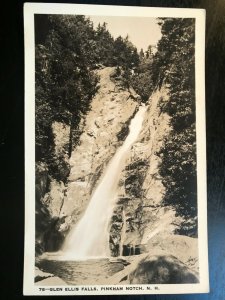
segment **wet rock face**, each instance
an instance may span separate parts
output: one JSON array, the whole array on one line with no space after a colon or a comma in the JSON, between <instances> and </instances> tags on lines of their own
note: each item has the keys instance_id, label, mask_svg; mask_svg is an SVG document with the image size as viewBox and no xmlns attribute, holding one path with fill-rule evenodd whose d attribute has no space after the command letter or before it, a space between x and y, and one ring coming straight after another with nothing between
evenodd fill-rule
<instances>
[{"instance_id":1,"label":"wet rock face","mask_svg":"<svg viewBox=\"0 0 225 300\"><path fill-rule=\"evenodd\" d=\"M136 246L130 245L123 245L122 257L123 256L128 256L137 255L141 254L141 250L139 245L134 245Z\"/></svg>"},{"instance_id":2,"label":"wet rock face","mask_svg":"<svg viewBox=\"0 0 225 300\"><path fill-rule=\"evenodd\" d=\"M71 168L70 174L68 178L68 183L66 195L62 207L60 216L72 216L68 224L70 227L78 221L88 205L92 193L100 177L104 171L108 163L126 136L130 120L136 111L138 105L131 96L136 94L124 88L118 89L118 82L117 84L111 80L111 76L115 73L115 68L108 67L97 71L100 79L98 91L92 101L90 110L85 118L79 143L73 150L69 161Z\"/></svg>"},{"instance_id":3,"label":"wet rock face","mask_svg":"<svg viewBox=\"0 0 225 300\"><path fill-rule=\"evenodd\" d=\"M79 128L80 136L79 142L72 150L70 160L68 156L68 143L70 132L70 128L60 123L54 123L52 128L55 138L55 154L62 162L59 167L62 176L66 180L60 180L49 178L46 169L41 167L37 177L38 213L40 228L37 229L37 239L40 251L57 251L62 245L65 237L73 225L77 223L86 209L94 189L98 183L101 176L110 160L127 136L129 123L136 112L139 104L139 98L132 89L127 89L121 86L119 80L112 80L115 69L110 67L98 70L98 74L100 79L98 91L91 103L90 111L81 120ZM169 100L167 87L162 87L160 91L155 91L146 105L148 106L143 123L143 127L138 139L132 146L126 158L126 163L119 180L117 201L109 225L109 247L112 256L131 256L148 252L149 241L162 232L170 234L180 225L180 220L176 217L173 209L169 207L164 208L163 201L165 191L159 172L159 166L162 158L158 154L163 145L165 136L170 132L170 117L161 110L162 104ZM41 222L43 217L45 224Z\"/></svg>"},{"instance_id":4,"label":"wet rock face","mask_svg":"<svg viewBox=\"0 0 225 300\"><path fill-rule=\"evenodd\" d=\"M59 122L53 122L52 127L54 138L54 144L55 158L58 163L54 167L56 176L55 180L47 175L37 182L38 201L46 212L45 225L40 232L40 244L45 251L55 251L59 249L65 236L73 225L78 221L85 210L88 204L94 189L100 177L104 171L109 161L126 137L129 131L128 126L138 107L139 96L132 89L128 90L122 86L120 80L113 80L115 73L115 68L110 67L97 70L100 79L97 93L92 100L90 110L86 115L82 116L78 130L80 137L77 145L73 145L70 159L68 156L68 146L71 132L70 127ZM116 232L122 228L114 226ZM45 181L48 180L48 187L46 187ZM78 134L75 131L71 134Z\"/></svg>"},{"instance_id":5,"label":"wet rock face","mask_svg":"<svg viewBox=\"0 0 225 300\"><path fill-rule=\"evenodd\" d=\"M165 212L163 207L164 187L162 183L162 179L159 174L159 167L161 159L158 153L162 146L164 138L170 131L169 120L169 116L161 111L161 106L163 101L168 101L168 92L166 86L159 90L155 91L147 104L148 106L143 123L143 127L138 139L133 145L127 156L126 165L120 177L117 205L114 210L114 214L111 221L110 233L113 242L110 248L112 255L116 255L113 247L120 249L120 255L130 253L133 255L136 253L136 247L141 254L145 248L144 246L148 239L149 233L155 230L155 225L159 219L163 216ZM115 227L113 219L115 215L119 216L123 212L124 217L117 221L117 231ZM171 224L167 227L169 232L173 231L172 220L174 221L175 217L173 213L173 218L170 218Z\"/></svg>"},{"instance_id":6,"label":"wet rock face","mask_svg":"<svg viewBox=\"0 0 225 300\"><path fill-rule=\"evenodd\" d=\"M160 151L164 145L164 140L170 131L170 117L161 110L165 102L170 101L168 89L165 85L160 90L156 90L150 98L147 104L148 106L143 123L142 130L137 141L133 145L127 156L126 165L120 177L118 189L118 197L113 216L124 215L117 222L117 229L115 228L113 218L109 228L113 243L110 246L112 256L116 253L120 253L120 255L135 254L135 248L140 249L140 254L148 250L148 241L152 239L156 235L161 233L166 234L172 234L180 227L182 222L181 218L177 216L173 207L164 206L165 189L159 171L161 160ZM197 251L196 247L193 248Z\"/></svg>"}]
</instances>

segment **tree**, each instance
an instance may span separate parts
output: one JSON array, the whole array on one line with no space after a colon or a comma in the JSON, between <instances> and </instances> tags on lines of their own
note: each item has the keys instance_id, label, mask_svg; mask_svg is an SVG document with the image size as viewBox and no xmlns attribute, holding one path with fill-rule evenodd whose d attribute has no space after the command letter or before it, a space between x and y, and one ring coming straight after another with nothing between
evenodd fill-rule
<instances>
[{"instance_id":1,"label":"tree","mask_svg":"<svg viewBox=\"0 0 225 300\"><path fill-rule=\"evenodd\" d=\"M56 164L53 157L54 139L52 132L52 122L57 121L62 122L70 126L71 129L67 152L70 156L73 147L78 141L80 132L77 130L81 119L87 112L92 98L96 91L98 79L94 71L100 63L106 66L120 66L123 71L124 85L129 87L131 75L131 70L138 67L139 61L139 57L137 50L129 40L128 35L126 38L118 37L115 41L107 29L107 23L99 24L95 30L93 24L88 17L80 15L35 15L36 33L36 91L36 160L41 160L48 161L50 173L52 168L50 166ZM43 31L41 35L38 28L42 28ZM55 166L52 175L54 177L55 170Z\"/></svg>"},{"instance_id":2,"label":"tree","mask_svg":"<svg viewBox=\"0 0 225 300\"><path fill-rule=\"evenodd\" d=\"M143 102L146 102L149 98L153 90L154 84L153 86L152 75L152 65L153 59L152 61L152 56L148 55L144 55L143 49L142 48L139 54L139 63L136 69L136 71L131 78L131 84L132 86L135 90L141 97Z\"/></svg>"},{"instance_id":3,"label":"tree","mask_svg":"<svg viewBox=\"0 0 225 300\"><path fill-rule=\"evenodd\" d=\"M139 55L141 61L144 57L144 52L142 48L141 49Z\"/></svg>"},{"instance_id":4,"label":"tree","mask_svg":"<svg viewBox=\"0 0 225 300\"><path fill-rule=\"evenodd\" d=\"M36 140L38 151L37 160L47 160L53 162L52 157L53 140L51 127L54 120L70 125L71 131L77 127L83 114L87 113L91 99L95 93L96 89L97 78L91 70L90 65L94 63L91 54L90 44L94 38L94 30L90 20L83 16L52 15L47 16L49 27L43 45L37 45L36 50ZM68 152L71 152L72 142L72 134L69 142L69 148Z\"/></svg>"},{"instance_id":5,"label":"tree","mask_svg":"<svg viewBox=\"0 0 225 300\"><path fill-rule=\"evenodd\" d=\"M193 19L175 19L169 18L160 20L162 28L162 37L158 44L158 51L154 57L152 67L153 76L152 77L154 84L160 87L165 82L169 87L170 100L162 107L162 111L167 112L171 117L172 132L165 138L165 147L159 153L162 157L162 162L160 167L160 171L166 191L165 197L164 201L166 205L172 205L176 208L177 214L183 217L184 221L181 229L177 232L193 236L197 235L197 189L196 166L196 145L195 122L195 78L194 55L195 28Z\"/></svg>"},{"instance_id":6,"label":"tree","mask_svg":"<svg viewBox=\"0 0 225 300\"><path fill-rule=\"evenodd\" d=\"M124 68L125 69L131 69L137 67L139 63L139 56L137 52L137 50L129 40L129 37L123 38L120 35L119 37L115 39L114 46L113 59L113 63L114 65L118 65Z\"/></svg>"},{"instance_id":7,"label":"tree","mask_svg":"<svg viewBox=\"0 0 225 300\"><path fill-rule=\"evenodd\" d=\"M99 23L95 33L95 37L96 45L95 52L96 58L95 58L97 63L100 63L106 66L110 66L113 65L112 60L114 43L114 39L113 38L107 29L107 24L104 22L101 26Z\"/></svg>"}]
</instances>

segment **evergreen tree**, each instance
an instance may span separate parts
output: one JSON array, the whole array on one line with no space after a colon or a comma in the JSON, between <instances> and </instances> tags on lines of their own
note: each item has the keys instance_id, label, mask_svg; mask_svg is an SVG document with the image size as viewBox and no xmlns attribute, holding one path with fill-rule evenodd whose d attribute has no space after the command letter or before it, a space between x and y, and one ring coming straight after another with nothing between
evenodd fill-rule
<instances>
[{"instance_id":1,"label":"evergreen tree","mask_svg":"<svg viewBox=\"0 0 225 300\"><path fill-rule=\"evenodd\" d=\"M90 101L96 90L97 79L90 67L93 63L90 46L94 37L94 30L90 20L82 16L53 15L45 17L49 19L49 28L43 45L37 45L36 51L36 130L37 160L47 160L52 162L52 149L53 145L51 128L53 121L59 121L69 125L72 130L78 126L81 117L88 109ZM71 148L72 140L69 142Z\"/></svg>"},{"instance_id":2,"label":"evergreen tree","mask_svg":"<svg viewBox=\"0 0 225 300\"><path fill-rule=\"evenodd\" d=\"M178 215L182 216L184 220L182 228L178 233L187 234L193 236L197 235L197 196L196 161L196 145L195 122L195 79L194 54L195 28L193 19L174 19L161 19L162 33L162 37L158 44L158 51L154 57L152 68L153 72L153 81L155 85L161 86L163 82L169 86L170 100L161 108L171 116L171 122L172 130L165 140L165 147L161 150L162 160L160 171L163 178L163 182L166 188L165 204L175 206Z\"/></svg>"},{"instance_id":3,"label":"evergreen tree","mask_svg":"<svg viewBox=\"0 0 225 300\"><path fill-rule=\"evenodd\" d=\"M152 73L152 65L153 59L152 61L152 56L148 55L145 55L143 50L142 48L139 54L139 63L135 71L136 71L133 75L131 79L131 84L132 86L135 90L141 97L143 102L146 102L149 98L153 90Z\"/></svg>"},{"instance_id":4,"label":"evergreen tree","mask_svg":"<svg viewBox=\"0 0 225 300\"><path fill-rule=\"evenodd\" d=\"M35 15L36 20L35 23L39 29L43 23L44 25L42 34L36 29L36 55L35 59L36 65L36 157L37 161L44 160L49 166L50 173L53 167L52 176L57 173L55 169L58 163L53 156L53 145L52 122L57 121L62 122L70 126L71 131L69 145L67 151L69 156L79 137L78 127L82 116L86 114L89 108L90 102L96 91L97 81L97 77L95 71L99 64L107 66L121 66L123 73L124 83L128 88L131 74L130 70L138 66L139 62L139 56L136 49L129 40L128 35L125 39L118 37L115 41L107 29L107 24L98 25L95 31L92 23L89 18L81 15Z\"/></svg>"},{"instance_id":5,"label":"evergreen tree","mask_svg":"<svg viewBox=\"0 0 225 300\"><path fill-rule=\"evenodd\" d=\"M139 54L140 59L141 61L144 57L144 52L142 47Z\"/></svg>"},{"instance_id":6,"label":"evergreen tree","mask_svg":"<svg viewBox=\"0 0 225 300\"><path fill-rule=\"evenodd\" d=\"M106 66L111 66L112 64L112 60L113 52L114 42L113 38L107 29L107 25L104 21L103 25L98 24L98 26L95 33L96 49L95 51L96 58L96 62L99 63L100 63Z\"/></svg>"}]
</instances>

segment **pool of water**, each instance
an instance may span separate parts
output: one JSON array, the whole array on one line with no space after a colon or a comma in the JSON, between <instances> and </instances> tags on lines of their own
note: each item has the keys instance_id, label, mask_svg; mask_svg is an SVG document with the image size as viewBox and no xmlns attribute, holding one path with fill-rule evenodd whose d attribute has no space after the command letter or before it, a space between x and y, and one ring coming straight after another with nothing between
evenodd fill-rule
<instances>
[{"instance_id":1,"label":"pool of water","mask_svg":"<svg viewBox=\"0 0 225 300\"><path fill-rule=\"evenodd\" d=\"M68 284L73 285L97 284L101 284L101 279L103 280L107 278L124 269L124 262L117 260L113 261L107 258L97 259L90 259L81 261L69 260L67 261L63 260L59 260L53 257L52 259L44 258L39 260L37 264L38 268L45 272L51 273L60 278Z\"/></svg>"}]
</instances>

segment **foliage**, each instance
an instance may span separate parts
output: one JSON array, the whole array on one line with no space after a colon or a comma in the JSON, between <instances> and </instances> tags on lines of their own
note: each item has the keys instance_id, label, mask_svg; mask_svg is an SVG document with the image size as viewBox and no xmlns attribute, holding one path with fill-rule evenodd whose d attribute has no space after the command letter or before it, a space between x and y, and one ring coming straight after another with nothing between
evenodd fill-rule
<instances>
[{"instance_id":1,"label":"foliage","mask_svg":"<svg viewBox=\"0 0 225 300\"><path fill-rule=\"evenodd\" d=\"M92 51L94 50L94 52L95 62L106 66L112 66L112 57L114 46L114 40L113 38L107 29L107 27L105 21L102 25L98 24L98 26L95 32L95 39L93 42L94 46L95 44L95 50L92 46Z\"/></svg>"},{"instance_id":2,"label":"foliage","mask_svg":"<svg viewBox=\"0 0 225 300\"><path fill-rule=\"evenodd\" d=\"M177 19L161 19L162 31L162 37L158 44L158 51L154 57L152 68L153 74L152 78L154 85L161 86L163 82L169 86L170 94L170 100L162 106L162 110L168 113L171 117L172 132L165 138L165 147L160 152L162 159L160 170L166 190L165 204L176 206L177 214L185 218L179 233L192 235L197 235L197 192L196 169L196 146L195 123L195 83L194 54L194 44L195 36L194 32L195 28L193 19Z\"/></svg>"},{"instance_id":3,"label":"foliage","mask_svg":"<svg viewBox=\"0 0 225 300\"><path fill-rule=\"evenodd\" d=\"M127 38L118 37L115 41L107 29L106 23L99 24L95 30L89 18L81 15L35 15L36 30L35 34L36 38L36 49L35 53L36 73L36 160L39 161L43 160L48 163L50 172L52 171L52 175L56 174L55 170L54 155L54 137L52 131L52 122L57 121L62 122L70 126L71 130L67 151L69 156L75 142L75 145L79 137L78 127L82 116L86 114L89 108L90 102L96 92L98 79L94 71L101 66L120 66L123 70L124 83L129 86L130 70L138 66L139 58L137 50Z\"/></svg>"},{"instance_id":4,"label":"foliage","mask_svg":"<svg viewBox=\"0 0 225 300\"><path fill-rule=\"evenodd\" d=\"M36 116L36 160L46 162L51 175L63 180L68 175L68 166L60 162L63 158L54 156L54 138L52 130L52 124L55 120L69 125L71 129L67 152L69 156L73 147L79 139L79 124L82 117L87 113L92 98L96 92L98 78L95 74L95 70L103 66L117 66L116 75L122 78L125 87L132 85L145 103L156 86L160 87L164 81L169 87L170 91L170 100L160 108L171 116L172 131L165 141L165 148L161 150L162 162L160 170L166 190L165 204L173 204L177 209L177 213L186 219L184 226L186 234L195 235L197 223L196 186L195 111L194 43L194 23L193 19L170 18L160 19L162 33L162 37L158 44L158 50L154 56L150 45L145 53L142 49L139 54L136 49L129 40L128 35L125 39L120 36L114 40L107 28L107 24L98 25L95 30L90 19L80 15L35 15L35 22L37 29L35 34L36 42L35 58L36 68L36 106L35 110ZM40 28L43 22L44 27Z\"/></svg>"},{"instance_id":5,"label":"foliage","mask_svg":"<svg viewBox=\"0 0 225 300\"><path fill-rule=\"evenodd\" d=\"M139 62L139 56L137 52L137 50L129 40L129 37L123 38L120 35L119 37L115 39L113 53L113 65L120 66L124 68L125 69L132 69L138 66Z\"/></svg>"},{"instance_id":6,"label":"foliage","mask_svg":"<svg viewBox=\"0 0 225 300\"><path fill-rule=\"evenodd\" d=\"M97 78L88 66L92 63L90 55L90 48L85 39L88 35L94 35L89 19L88 21L82 16L77 16L73 18L70 16L56 16L49 16L49 29L43 45L36 45L36 141L36 159L40 160L44 159L49 161L52 159L53 145L52 125L53 121L59 121L74 127L78 126L81 117L88 109L90 101L95 93L96 89Z\"/></svg>"},{"instance_id":7,"label":"foliage","mask_svg":"<svg viewBox=\"0 0 225 300\"><path fill-rule=\"evenodd\" d=\"M135 72L132 76L130 81L132 86L135 90L141 97L143 102L147 102L153 90L152 73L152 65L153 59L152 61L152 56L147 50L145 54L141 48L140 54L139 52L140 62Z\"/></svg>"}]
</instances>

